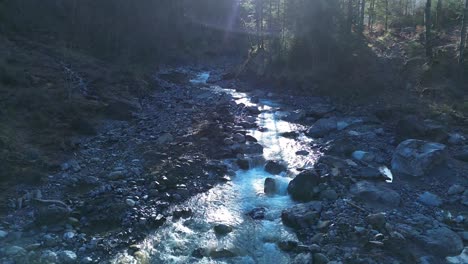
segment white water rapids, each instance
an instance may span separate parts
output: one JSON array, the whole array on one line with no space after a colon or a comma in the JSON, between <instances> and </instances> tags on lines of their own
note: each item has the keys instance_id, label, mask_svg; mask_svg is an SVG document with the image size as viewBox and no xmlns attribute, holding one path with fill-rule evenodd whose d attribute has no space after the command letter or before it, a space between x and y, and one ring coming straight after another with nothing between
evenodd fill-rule
<instances>
[{"instance_id":1,"label":"white water rapids","mask_svg":"<svg viewBox=\"0 0 468 264\"><path fill-rule=\"evenodd\" d=\"M281 211L295 204L287 193L287 186L294 173L273 176L263 169L264 163L247 171L238 170L231 182L217 185L209 191L195 196L183 205L193 210L193 215L188 219L170 219L161 227L143 241L140 246L141 250L136 257L123 253L115 257L113 263L252 263L267 264L274 263L278 264L291 262L291 256L278 248L277 243L281 241L297 240L295 234L283 226L281 220ZM259 107L261 113L257 119L258 126L263 128L262 132L256 129L249 130L248 134L256 138L264 147L264 160L273 160L285 162L290 170L301 167L310 167L312 151L306 148L310 140L302 135L296 140L279 136L284 132L297 131L300 127L280 119L282 112L277 110L279 105L271 101L261 99L259 104L252 103L246 94L218 87L211 87L233 95L238 104L242 103L246 105ZM267 177L275 179L278 188L275 195L264 195L264 182ZM224 236L218 236L213 229L217 224L224 224L232 227L233 231ZM246 214L255 208L265 208L265 219L255 220ZM210 73L203 73L191 82L197 84L205 84ZM295 155L299 150L305 150L311 153L307 156ZM203 257L192 254L198 251L204 252Z\"/></svg>"}]
</instances>

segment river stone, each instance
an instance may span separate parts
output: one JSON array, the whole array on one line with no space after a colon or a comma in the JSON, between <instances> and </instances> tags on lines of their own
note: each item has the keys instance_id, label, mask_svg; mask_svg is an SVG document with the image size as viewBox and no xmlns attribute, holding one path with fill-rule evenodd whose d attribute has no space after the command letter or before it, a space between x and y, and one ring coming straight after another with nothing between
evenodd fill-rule
<instances>
[{"instance_id":1,"label":"river stone","mask_svg":"<svg viewBox=\"0 0 468 264\"><path fill-rule=\"evenodd\" d=\"M369 152L363 151L357 150L359 151L354 151L352 154L352 156L355 160L367 162L371 162L375 159L375 155Z\"/></svg>"},{"instance_id":2,"label":"river stone","mask_svg":"<svg viewBox=\"0 0 468 264\"><path fill-rule=\"evenodd\" d=\"M262 154L263 152L263 146L257 143L252 143L254 144L246 144L242 146L241 147L243 153L246 154Z\"/></svg>"},{"instance_id":3,"label":"river stone","mask_svg":"<svg viewBox=\"0 0 468 264\"><path fill-rule=\"evenodd\" d=\"M335 110L335 107L332 105L328 103L318 103L316 104L311 104L309 108L307 110L307 115L310 116L319 118Z\"/></svg>"},{"instance_id":4,"label":"river stone","mask_svg":"<svg viewBox=\"0 0 468 264\"><path fill-rule=\"evenodd\" d=\"M238 159L237 162L236 162L240 169L244 170L248 170L250 167L249 161L246 159Z\"/></svg>"},{"instance_id":5,"label":"river stone","mask_svg":"<svg viewBox=\"0 0 468 264\"><path fill-rule=\"evenodd\" d=\"M462 193L465 191L465 187L462 186L458 184L455 184L453 185L449 188L447 193L449 194L447 195L454 195Z\"/></svg>"},{"instance_id":6,"label":"river stone","mask_svg":"<svg viewBox=\"0 0 468 264\"><path fill-rule=\"evenodd\" d=\"M260 220L265 218L265 214L266 210L265 208L258 207L260 208L255 208L251 210L248 214L252 219L256 220Z\"/></svg>"},{"instance_id":7,"label":"river stone","mask_svg":"<svg viewBox=\"0 0 468 264\"><path fill-rule=\"evenodd\" d=\"M400 202L400 195L395 191L387 187L385 183L372 183L368 181L361 181L351 186L350 190L353 195L355 199L359 200L373 207L387 207L394 208L399 206Z\"/></svg>"},{"instance_id":8,"label":"river stone","mask_svg":"<svg viewBox=\"0 0 468 264\"><path fill-rule=\"evenodd\" d=\"M172 134L168 133L165 133L159 137L156 141L156 144L162 145L167 144L175 140L174 139L174 138Z\"/></svg>"},{"instance_id":9,"label":"river stone","mask_svg":"<svg viewBox=\"0 0 468 264\"><path fill-rule=\"evenodd\" d=\"M272 161L268 161L265 166L265 171L271 174L276 175L280 174L281 172L286 171L287 167L282 164L278 163L280 162Z\"/></svg>"},{"instance_id":10,"label":"river stone","mask_svg":"<svg viewBox=\"0 0 468 264\"><path fill-rule=\"evenodd\" d=\"M293 259L292 264L309 264L313 263L313 261L312 257L310 253L300 253Z\"/></svg>"},{"instance_id":11,"label":"river stone","mask_svg":"<svg viewBox=\"0 0 468 264\"><path fill-rule=\"evenodd\" d=\"M337 130L337 119L332 117L333 118L324 118L320 119L312 126L307 130L306 135L310 137L323 137L332 132Z\"/></svg>"},{"instance_id":12,"label":"river stone","mask_svg":"<svg viewBox=\"0 0 468 264\"><path fill-rule=\"evenodd\" d=\"M231 232L232 232L233 228L230 226L223 224L219 224L215 226L214 227L214 231L219 235L225 235Z\"/></svg>"},{"instance_id":13,"label":"river stone","mask_svg":"<svg viewBox=\"0 0 468 264\"><path fill-rule=\"evenodd\" d=\"M384 213L377 213L375 214L370 214L366 217L366 221L376 229L378 230L382 230L385 228L386 222L386 218Z\"/></svg>"},{"instance_id":14,"label":"river stone","mask_svg":"<svg viewBox=\"0 0 468 264\"><path fill-rule=\"evenodd\" d=\"M278 247L279 248L283 251L288 252L294 251L298 246L298 242L296 241L286 240L288 241L281 241L277 243Z\"/></svg>"},{"instance_id":15,"label":"river stone","mask_svg":"<svg viewBox=\"0 0 468 264\"><path fill-rule=\"evenodd\" d=\"M58 257L61 263L76 263L77 257L76 253L72 251L68 250L63 250L58 253Z\"/></svg>"},{"instance_id":16,"label":"river stone","mask_svg":"<svg viewBox=\"0 0 468 264\"><path fill-rule=\"evenodd\" d=\"M462 161L467 162L468 162L468 146L466 146L462 148L461 152L460 152L453 157L455 158Z\"/></svg>"},{"instance_id":17,"label":"river stone","mask_svg":"<svg viewBox=\"0 0 468 264\"><path fill-rule=\"evenodd\" d=\"M25 249L19 246L9 246L5 251L6 256L21 256L26 254L27 253Z\"/></svg>"},{"instance_id":18,"label":"river stone","mask_svg":"<svg viewBox=\"0 0 468 264\"><path fill-rule=\"evenodd\" d=\"M408 175L416 177L420 177L426 174L437 166L445 163L447 159L447 153L445 145L438 143L424 141L420 140L410 139L399 144L395 151L391 162L393 171L402 175Z\"/></svg>"},{"instance_id":19,"label":"river stone","mask_svg":"<svg viewBox=\"0 0 468 264\"><path fill-rule=\"evenodd\" d=\"M323 191L320 193L320 199L324 200L335 201L338 197L338 195L336 191L332 189L328 189Z\"/></svg>"},{"instance_id":20,"label":"river stone","mask_svg":"<svg viewBox=\"0 0 468 264\"><path fill-rule=\"evenodd\" d=\"M272 195L276 193L277 189L276 183L275 179L271 178L266 178L264 184L264 193L268 195Z\"/></svg>"},{"instance_id":21,"label":"river stone","mask_svg":"<svg viewBox=\"0 0 468 264\"><path fill-rule=\"evenodd\" d=\"M315 252L313 260L314 259L313 263L316 264L325 264L329 263L329 260L324 254L320 253L316 253Z\"/></svg>"},{"instance_id":22,"label":"river stone","mask_svg":"<svg viewBox=\"0 0 468 264\"><path fill-rule=\"evenodd\" d=\"M296 229L300 229L309 227L316 224L320 217L320 214L322 210L322 203L318 201L312 201L312 202L301 204L296 205L290 208L283 210L282 213L281 218L284 225Z\"/></svg>"},{"instance_id":23,"label":"river stone","mask_svg":"<svg viewBox=\"0 0 468 264\"><path fill-rule=\"evenodd\" d=\"M240 133L237 133L233 135L233 140L237 142L242 143L246 142L245 136L244 135Z\"/></svg>"},{"instance_id":24,"label":"river stone","mask_svg":"<svg viewBox=\"0 0 468 264\"><path fill-rule=\"evenodd\" d=\"M2 239L8 236L8 232L1 230L0 231L0 239Z\"/></svg>"},{"instance_id":25,"label":"river stone","mask_svg":"<svg viewBox=\"0 0 468 264\"><path fill-rule=\"evenodd\" d=\"M210 252L209 256L216 259L219 258L232 258L236 256L236 254L230 250L226 249L217 249L215 250Z\"/></svg>"},{"instance_id":26,"label":"river stone","mask_svg":"<svg viewBox=\"0 0 468 264\"><path fill-rule=\"evenodd\" d=\"M462 251L464 247L463 242L458 234L451 230L445 227L439 227L428 231L423 235L418 236L417 239L424 248L430 252L437 255L442 257L459 255Z\"/></svg>"},{"instance_id":27,"label":"river stone","mask_svg":"<svg viewBox=\"0 0 468 264\"><path fill-rule=\"evenodd\" d=\"M306 170L297 175L289 184L287 189L289 193L294 200L301 201L310 201L316 196L316 192L314 191L314 187L316 187L320 184L321 178L315 171L311 170Z\"/></svg>"},{"instance_id":28,"label":"river stone","mask_svg":"<svg viewBox=\"0 0 468 264\"><path fill-rule=\"evenodd\" d=\"M418 197L418 201L425 205L430 206L437 207L441 205L442 205L443 202L442 201L438 196L429 192L425 192Z\"/></svg>"},{"instance_id":29,"label":"river stone","mask_svg":"<svg viewBox=\"0 0 468 264\"><path fill-rule=\"evenodd\" d=\"M50 250L46 250L41 254L40 259L40 263L57 263L58 261L58 257L56 253Z\"/></svg>"}]
</instances>

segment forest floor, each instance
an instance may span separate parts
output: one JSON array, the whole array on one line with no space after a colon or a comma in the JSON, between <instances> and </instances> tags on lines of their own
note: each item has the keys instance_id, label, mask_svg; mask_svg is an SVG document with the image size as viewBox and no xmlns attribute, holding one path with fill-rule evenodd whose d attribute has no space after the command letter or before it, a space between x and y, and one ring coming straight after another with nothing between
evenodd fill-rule
<instances>
[{"instance_id":1,"label":"forest floor","mask_svg":"<svg viewBox=\"0 0 468 264\"><path fill-rule=\"evenodd\" d=\"M297 233L300 241L287 249L294 255L306 254L317 259L349 263L415 263L444 263L446 255L459 255L467 242L468 169L467 126L463 111L427 111L426 97L421 99L421 93L413 93L414 105L401 100L389 101L394 94L385 95L387 102L348 102L333 98L299 95L234 79L224 80L225 65L200 66L162 69L150 75L121 70L80 54L64 54L49 47L27 41L4 41L2 51L15 51L2 54L2 104L0 133L1 161L5 168L1 190L0 263L21 263L47 261L94 263L107 260L123 249L138 257L138 242L169 219L190 216L190 208L167 209L230 178L235 172L222 161L227 158L237 158L239 153L231 147L233 135L257 127L251 118L259 114L256 110L235 103L233 97L209 88L212 84L240 90L258 98L271 98L281 103L287 120L321 130L314 132L312 147L324 154L316 166L322 177L314 200L320 200L324 211L311 223L306 210L285 211L289 224ZM431 163L419 164L432 173L414 178L394 174L393 184L384 184L386 179L378 169L382 166L390 167L398 145L407 138L444 143L447 156L427 158L445 165L434 169ZM212 71L212 77L206 86L193 85L189 82L201 71ZM292 131L288 136L309 131ZM249 149L244 143L242 151L257 151ZM73 87L70 98L66 87ZM452 261L462 264L466 258ZM309 204L298 203L299 209Z\"/></svg>"}]
</instances>

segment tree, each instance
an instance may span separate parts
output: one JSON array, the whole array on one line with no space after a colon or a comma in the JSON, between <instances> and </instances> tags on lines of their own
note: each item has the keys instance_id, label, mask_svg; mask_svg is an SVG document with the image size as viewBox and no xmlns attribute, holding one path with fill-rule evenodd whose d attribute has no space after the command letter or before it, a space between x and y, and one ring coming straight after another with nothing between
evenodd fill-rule
<instances>
[{"instance_id":1,"label":"tree","mask_svg":"<svg viewBox=\"0 0 468 264\"><path fill-rule=\"evenodd\" d=\"M431 0L426 0L425 15L425 40L426 54L427 58L431 61L433 56L432 49L432 40L431 27L432 23L431 16Z\"/></svg>"},{"instance_id":2,"label":"tree","mask_svg":"<svg viewBox=\"0 0 468 264\"><path fill-rule=\"evenodd\" d=\"M461 30L460 38L459 53L459 63L460 65L463 64L464 60L464 53L466 42L466 36L468 21L468 0L465 0L465 5L463 15Z\"/></svg>"},{"instance_id":3,"label":"tree","mask_svg":"<svg viewBox=\"0 0 468 264\"><path fill-rule=\"evenodd\" d=\"M437 29L440 29L443 18L443 0L438 0L436 10L436 14L435 25Z\"/></svg>"},{"instance_id":4,"label":"tree","mask_svg":"<svg viewBox=\"0 0 468 264\"><path fill-rule=\"evenodd\" d=\"M360 33L362 34L364 30L365 13L366 1L367 0L361 0L360 14L359 27Z\"/></svg>"}]
</instances>

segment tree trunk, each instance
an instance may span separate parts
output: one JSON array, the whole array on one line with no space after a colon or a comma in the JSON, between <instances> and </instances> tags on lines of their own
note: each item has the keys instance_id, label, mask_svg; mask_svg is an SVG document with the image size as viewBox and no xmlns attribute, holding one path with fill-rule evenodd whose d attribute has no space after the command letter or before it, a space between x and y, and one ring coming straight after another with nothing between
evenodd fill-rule
<instances>
[{"instance_id":1,"label":"tree trunk","mask_svg":"<svg viewBox=\"0 0 468 264\"><path fill-rule=\"evenodd\" d=\"M362 34L364 30L365 11L366 1L367 0L361 0L360 15L360 33Z\"/></svg>"},{"instance_id":2,"label":"tree trunk","mask_svg":"<svg viewBox=\"0 0 468 264\"><path fill-rule=\"evenodd\" d=\"M385 0L385 30L387 33L388 29L388 25L389 9L389 0Z\"/></svg>"},{"instance_id":3,"label":"tree trunk","mask_svg":"<svg viewBox=\"0 0 468 264\"><path fill-rule=\"evenodd\" d=\"M353 23L353 4L354 0L348 0L348 19L347 24L349 34L350 33L352 33Z\"/></svg>"},{"instance_id":4,"label":"tree trunk","mask_svg":"<svg viewBox=\"0 0 468 264\"><path fill-rule=\"evenodd\" d=\"M435 27L440 30L441 24L443 21L443 13L442 6L443 2L442 0L438 0L437 4L436 13Z\"/></svg>"},{"instance_id":5,"label":"tree trunk","mask_svg":"<svg viewBox=\"0 0 468 264\"><path fill-rule=\"evenodd\" d=\"M431 16L431 4L432 0L426 0L425 15L425 38L426 54L427 58L431 61L433 56L432 51L432 40L431 27L432 23Z\"/></svg>"},{"instance_id":6,"label":"tree trunk","mask_svg":"<svg viewBox=\"0 0 468 264\"><path fill-rule=\"evenodd\" d=\"M464 53L466 42L466 35L468 23L468 0L465 0L465 5L463 18L462 23L460 40L459 53L459 63L461 66L464 62Z\"/></svg>"}]
</instances>

